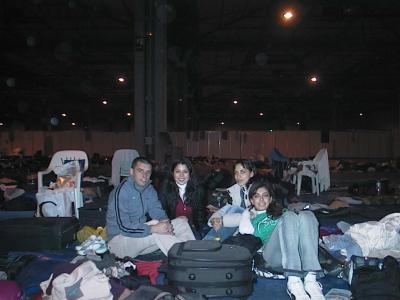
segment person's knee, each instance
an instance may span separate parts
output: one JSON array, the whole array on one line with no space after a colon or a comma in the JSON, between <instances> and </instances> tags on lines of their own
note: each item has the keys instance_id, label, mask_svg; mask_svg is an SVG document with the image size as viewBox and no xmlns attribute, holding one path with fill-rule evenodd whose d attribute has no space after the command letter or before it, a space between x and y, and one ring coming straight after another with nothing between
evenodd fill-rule
<instances>
[{"instance_id":1,"label":"person's knee","mask_svg":"<svg viewBox=\"0 0 400 300\"><path fill-rule=\"evenodd\" d=\"M300 221L303 223L309 224L313 226L318 226L318 222L313 212L311 211L301 211L299 214Z\"/></svg>"},{"instance_id":2,"label":"person's knee","mask_svg":"<svg viewBox=\"0 0 400 300\"><path fill-rule=\"evenodd\" d=\"M283 224L286 226L290 224L298 223L297 222L298 216L299 215L292 211L287 211L282 215L281 219Z\"/></svg>"}]
</instances>

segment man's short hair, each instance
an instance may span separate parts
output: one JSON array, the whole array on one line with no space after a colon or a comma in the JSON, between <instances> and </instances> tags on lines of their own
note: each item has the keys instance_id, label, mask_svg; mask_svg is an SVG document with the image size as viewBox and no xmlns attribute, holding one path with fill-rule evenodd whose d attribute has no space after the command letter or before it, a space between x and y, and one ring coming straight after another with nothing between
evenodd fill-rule
<instances>
[{"instance_id":1,"label":"man's short hair","mask_svg":"<svg viewBox=\"0 0 400 300\"><path fill-rule=\"evenodd\" d=\"M132 169L135 168L135 167L139 162L152 166L151 162L146 158L142 156L140 156L136 158L132 161L131 167Z\"/></svg>"}]
</instances>

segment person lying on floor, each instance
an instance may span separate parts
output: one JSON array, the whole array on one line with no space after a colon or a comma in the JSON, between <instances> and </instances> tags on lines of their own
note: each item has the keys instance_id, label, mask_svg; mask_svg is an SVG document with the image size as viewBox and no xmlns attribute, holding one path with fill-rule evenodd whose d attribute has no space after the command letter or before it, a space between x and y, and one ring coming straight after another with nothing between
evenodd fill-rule
<instances>
[{"instance_id":1,"label":"person lying on floor","mask_svg":"<svg viewBox=\"0 0 400 300\"><path fill-rule=\"evenodd\" d=\"M251 185L249 192L249 197L251 204L250 208L245 210L240 217L239 229L239 233L244 234L252 234L260 238L263 242L262 253L267 267L274 270L282 270L286 278L288 278L287 287L287 291L290 296L297 300L324 300L325 298L322 292L322 285L315 279L324 275L318 260L318 222L312 211L305 211L295 212L283 209L279 202L274 201L272 185L268 181L258 180Z\"/></svg>"},{"instance_id":2,"label":"person lying on floor","mask_svg":"<svg viewBox=\"0 0 400 300\"><path fill-rule=\"evenodd\" d=\"M164 183L159 193L159 198L163 208L166 212L168 217L172 219L183 216L187 218L194 234L197 239L201 239L203 236L203 228L207 226L205 195L204 190L201 185L198 184L193 173L192 163L186 158L181 158L173 163L171 167L171 171Z\"/></svg>"},{"instance_id":3,"label":"person lying on floor","mask_svg":"<svg viewBox=\"0 0 400 300\"><path fill-rule=\"evenodd\" d=\"M231 214L242 213L250 204L248 197L248 191L251 181L255 174L255 164L250 160L238 160L234 166L234 172L235 184L227 189L232 200L232 204L227 204L219 210L213 211L214 212L209 219L208 224L212 228L203 239L208 240L218 239L222 242L237 231L237 224L232 224L227 220Z\"/></svg>"},{"instance_id":4,"label":"person lying on floor","mask_svg":"<svg viewBox=\"0 0 400 300\"><path fill-rule=\"evenodd\" d=\"M109 195L108 207L106 219L106 227L108 235L108 247L110 252L121 258L128 256L134 258L143 254L147 254L159 249L166 255L171 247L176 243L195 239L187 220L184 216L170 221L162 207L155 190L150 181L152 166L150 162L144 157L138 157L132 163L130 171L131 176L119 184ZM147 215L152 219L148 223L146 217Z\"/></svg>"}]
</instances>

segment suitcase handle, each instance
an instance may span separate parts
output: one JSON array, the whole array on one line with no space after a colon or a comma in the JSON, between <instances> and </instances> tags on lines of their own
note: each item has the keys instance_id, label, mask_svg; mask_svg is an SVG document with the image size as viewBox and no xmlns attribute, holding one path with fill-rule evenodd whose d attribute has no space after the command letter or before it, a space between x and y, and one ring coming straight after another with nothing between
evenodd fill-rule
<instances>
[{"instance_id":1,"label":"suitcase handle","mask_svg":"<svg viewBox=\"0 0 400 300\"><path fill-rule=\"evenodd\" d=\"M187 241L181 244L179 248L178 253L181 254L183 250L184 251L193 251L197 252L202 251L217 251L221 249L222 245L219 241L209 240L190 240L192 241Z\"/></svg>"}]
</instances>

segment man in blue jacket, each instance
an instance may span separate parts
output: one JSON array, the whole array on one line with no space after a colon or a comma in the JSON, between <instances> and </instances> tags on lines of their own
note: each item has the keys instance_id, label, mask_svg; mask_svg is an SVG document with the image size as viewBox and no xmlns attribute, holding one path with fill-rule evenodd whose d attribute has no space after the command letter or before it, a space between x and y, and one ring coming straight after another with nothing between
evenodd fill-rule
<instances>
[{"instance_id":1,"label":"man in blue jacket","mask_svg":"<svg viewBox=\"0 0 400 300\"><path fill-rule=\"evenodd\" d=\"M131 176L122 182L110 193L108 205L106 224L107 232L109 240L108 245L110 252L121 258L128 256L133 258L139 255L150 253L160 248L165 256L174 243L195 239L186 218L182 217L170 221L167 216L160 203L156 192L150 181L152 169L151 163L145 157L138 157L132 163L130 171ZM147 216L151 219L149 222Z\"/></svg>"}]
</instances>

